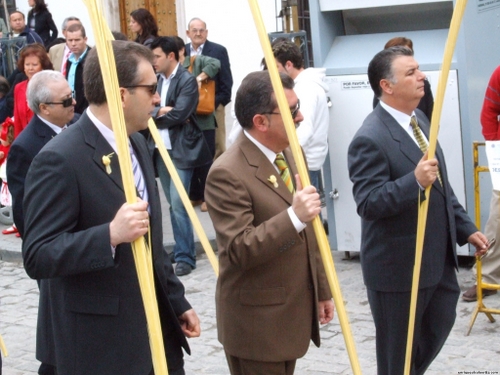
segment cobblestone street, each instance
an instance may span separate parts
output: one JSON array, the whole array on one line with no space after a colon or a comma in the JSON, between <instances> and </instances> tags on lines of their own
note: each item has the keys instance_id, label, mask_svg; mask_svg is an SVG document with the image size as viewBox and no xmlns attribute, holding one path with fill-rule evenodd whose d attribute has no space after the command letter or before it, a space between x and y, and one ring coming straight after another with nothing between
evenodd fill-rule
<instances>
[{"instance_id":1,"label":"cobblestone street","mask_svg":"<svg viewBox=\"0 0 500 375\"><path fill-rule=\"evenodd\" d=\"M3 375L35 375L39 364L34 358L35 346L35 334L38 294L36 282L28 278L19 262L0 262L0 330L5 340L10 356L4 359ZM470 336L466 337L465 333L475 304L459 301L457 311L457 322L445 346L427 373L433 375L479 373L489 374L500 373L500 322L490 323L484 314L479 315ZM208 260L203 254L199 259L197 269L191 274L181 278L186 287L188 298L198 313L202 322L202 337L190 340L193 355L186 357L186 374L205 374L222 375L229 374L221 345L217 340L214 302L215 276ZM376 374L374 328L362 280L359 260L342 260L343 253L334 252L334 259L353 333L359 360L363 374ZM352 372L338 320L334 318L334 322L322 328L322 347L318 349L312 345L306 356L298 361L296 375L351 374ZM471 285L469 270L461 269L458 275L462 290ZM486 298L485 302L488 307L500 308L500 295Z\"/></svg>"}]
</instances>

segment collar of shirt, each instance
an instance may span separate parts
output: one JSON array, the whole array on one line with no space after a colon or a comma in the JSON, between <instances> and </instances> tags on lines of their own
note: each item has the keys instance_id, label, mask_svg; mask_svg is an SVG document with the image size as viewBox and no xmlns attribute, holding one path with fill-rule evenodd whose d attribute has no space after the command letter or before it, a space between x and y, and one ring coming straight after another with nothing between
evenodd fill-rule
<instances>
[{"instance_id":1,"label":"collar of shirt","mask_svg":"<svg viewBox=\"0 0 500 375\"><path fill-rule=\"evenodd\" d=\"M196 56L201 55L203 50L204 44L200 45L196 50L194 49L192 43L190 45L190 56Z\"/></svg>"},{"instance_id":2,"label":"collar of shirt","mask_svg":"<svg viewBox=\"0 0 500 375\"><path fill-rule=\"evenodd\" d=\"M172 72L168 78L162 73L160 73L160 75L163 79L163 81L161 89L160 101L160 105L165 106L166 104L166 99L170 83L175 76L178 70L180 64L178 62L177 64Z\"/></svg>"},{"instance_id":3,"label":"collar of shirt","mask_svg":"<svg viewBox=\"0 0 500 375\"><path fill-rule=\"evenodd\" d=\"M270 162L279 173L279 171L277 166L275 163L276 156L277 154L273 151L263 145L253 137L245 130L243 131L246 137L253 143L254 143Z\"/></svg>"},{"instance_id":4,"label":"collar of shirt","mask_svg":"<svg viewBox=\"0 0 500 375\"><path fill-rule=\"evenodd\" d=\"M110 145L113 149L117 156L119 154L118 153L116 141L115 136L113 130L109 128L105 125L99 120L97 118L91 111L89 107L86 110L87 115L105 139ZM130 140L129 142L129 148L130 146Z\"/></svg>"},{"instance_id":5,"label":"collar of shirt","mask_svg":"<svg viewBox=\"0 0 500 375\"><path fill-rule=\"evenodd\" d=\"M37 115L38 118L48 126L57 134L59 134L63 129L64 128L68 126L66 125L65 125L62 127L60 127L51 123L45 119L40 116Z\"/></svg>"},{"instance_id":6,"label":"collar of shirt","mask_svg":"<svg viewBox=\"0 0 500 375\"><path fill-rule=\"evenodd\" d=\"M74 53L71 53L68 59L72 64L76 63L77 64L84 58L89 49L88 46L87 47L83 53L82 53L78 59L75 59L75 57Z\"/></svg>"},{"instance_id":7,"label":"collar of shirt","mask_svg":"<svg viewBox=\"0 0 500 375\"><path fill-rule=\"evenodd\" d=\"M396 121L414 141L418 147L418 142L415 137L413 131L412 127L410 123L412 117L388 105L381 100L380 99L380 104ZM414 110L411 116L416 116ZM422 133L424 136L424 140L428 142L424 134Z\"/></svg>"}]
</instances>

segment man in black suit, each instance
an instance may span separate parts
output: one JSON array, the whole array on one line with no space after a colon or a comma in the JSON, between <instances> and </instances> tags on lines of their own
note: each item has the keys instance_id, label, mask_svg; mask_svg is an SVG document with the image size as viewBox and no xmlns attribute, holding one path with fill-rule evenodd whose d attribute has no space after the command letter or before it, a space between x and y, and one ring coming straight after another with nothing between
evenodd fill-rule
<instances>
[{"instance_id":1,"label":"man in black suit","mask_svg":"<svg viewBox=\"0 0 500 375\"><path fill-rule=\"evenodd\" d=\"M61 73L49 70L43 70L33 76L28 85L27 94L28 105L35 114L27 127L13 142L9 151L7 163L7 179L9 183L9 190L12 196L12 206L14 222L22 237L24 231L24 220L23 209L24 185L27 173L33 159L43 147L47 143L64 129L67 125L76 121L81 116L74 113L74 101L69 85ZM42 375L51 375L56 373L53 364L55 363L53 339L50 329L39 331L37 338L37 358L42 362L39 369L38 373ZM39 309L46 311L47 317L50 312L48 294L43 292L40 295ZM39 280L40 289L48 288L46 280ZM50 327L50 319L44 324Z\"/></svg>"},{"instance_id":2,"label":"man in black suit","mask_svg":"<svg viewBox=\"0 0 500 375\"><path fill-rule=\"evenodd\" d=\"M442 150L437 146L436 158L428 160L426 152L423 156L418 140L428 145L429 122L422 112L416 108L424 92L424 75L420 70L411 50L404 47L392 47L378 53L369 64L368 75L371 86L380 103L366 119L349 146L348 159L350 177L353 183L353 193L362 222L361 266L376 329L377 366L379 375L401 375L404 367L414 260L419 199L425 199L423 192L426 187L431 186L415 323L411 374L423 374L439 352L452 328L456 315L456 305L460 291L455 272L457 266L456 243L463 245L468 242L475 246L478 252L485 251L487 239L479 232L457 200L449 183Z\"/></svg>"},{"instance_id":3,"label":"man in black suit","mask_svg":"<svg viewBox=\"0 0 500 375\"><path fill-rule=\"evenodd\" d=\"M231 100L231 93L233 81L228 54L226 48L219 44L211 42L207 40L208 31L205 22L198 18L193 18L188 25L187 35L190 39L191 43L186 44L185 54L188 59L192 56L199 55L203 55L215 58L219 60L221 65L220 71L214 78L216 85L215 103L217 128L216 131L216 148L215 159L219 157L226 149L225 107Z\"/></svg>"},{"instance_id":4,"label":"man in black suit","mask_svg":"<svg viewBox=\"0 0 500 375\"><path fill-rule=\"evenodd\" d=\"M150 153L143 136L135 133L144 129L159 98L156 92L156 78L152 66L153 57L149 49L134 42L114 41L113 46L117 67L119 90L131 151L132 164L136 163L136 179L141 187L136 203L126 204L112 125L96 49L89 52L84 73L85 90L90 106L78 121L54 139L34 158L25 182L25 229L23 247L24 266L29 276L38 279L49 279L50 317L39 317L41 323L51 318L54 336L56 365L58 374L82 375L86 374L103 375L112 374L147 375L153 373L146 318L130 243L142 236L146 236L151 247L156 294L162 327L162 332L170 374L184 375L182 348L190 352L185 336L194 337L199 335L200 329L198 317L184 296L184 288L173 272L172 266L163 249L160 202Z\"/></svg>"},{"instance_id":5,"label":"man in black suit","mask_svg":"<svg viewBox=\"0 0 500 375\"><path fill-rule=\"evenodd\" d=\"M186 191L189 192L190 184L194 169L210 162L211 158L210 151L201 131L197 124L196 113L199 97L198 86L195 77L179 64L178 46L174 38L168 37L159 37L150 45L155 57L154 66L158 76L158 92L160 100L153 113L153 117ZM196 266L196 257L192 224L175 186L159 152L155 156L158 174L167 199L170 205L170 213L175 242L173 253L177 263L175 271L178 276L189 274Z\"/></svg>"}]
</instances>

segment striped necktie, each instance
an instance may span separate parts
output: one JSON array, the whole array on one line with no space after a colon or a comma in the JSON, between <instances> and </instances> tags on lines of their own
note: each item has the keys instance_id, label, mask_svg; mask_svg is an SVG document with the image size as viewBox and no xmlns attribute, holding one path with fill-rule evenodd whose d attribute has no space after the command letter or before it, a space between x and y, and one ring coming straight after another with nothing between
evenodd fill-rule
<instances>
[{"instance_id":1,"label":"striped necktie","mask_svg":"<svg viewBox=\"0 0 500 375\"><path fill-rule=\"evenodd\" d=\"M413 133L422 152L425 154L428 148L428 146L424 139L424 137L418 125L417 118L413 115L410 122L413 132ZM442 180L440 172L438 167L437 176L437 177L441 185L442 187L443 185Z\"/></svg>"},{"instance_id":2,"label":"striped necktie","mask_svg":"<svg viewBox=\"0 0 500 375\"><path fill-rule=\"evenodd\" d=\"M130 146L130 151L133 171L135 184L137 191L141 199L147 202L148 200L148 193L146 189L145 180L144 182L142 171L139 164L132 146Z\"/></svg>"},{"instance_id":3,"label":"striped necktie","mask_svg":"<svg viewBox=\"0 0 500 375\"><path fill-rule=\"evenodd\" d=\"M276 156L275 163L277 166L281 177L288 189L292 194L294 193L294 189L289 169L287 164L282 154L277 154Z\"/></svg>"}]
</instances>

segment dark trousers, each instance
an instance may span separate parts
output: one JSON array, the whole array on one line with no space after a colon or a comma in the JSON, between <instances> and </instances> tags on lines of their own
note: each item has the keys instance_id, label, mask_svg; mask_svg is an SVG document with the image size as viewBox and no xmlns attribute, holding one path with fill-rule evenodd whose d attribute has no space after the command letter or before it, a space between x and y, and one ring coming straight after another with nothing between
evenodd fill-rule
<instances>
[{"instance_id":1,"label":"dark trousers","mask_svg":"<svg viewBox=\"0 0 500 375\"><path fill-rule=\"evenodd\" d=\"M204 194L206 179L210 168L213 162L211 162L201 167L194 168L193 175L191 181L189 194L190 200L195 201L200 200L204 200ZM203 133L213 159L215 152L215 130L214 129L210 130L204 130Z\"/></svg>"},{"instance_id":2,"label":"dark trousers","mask_svg":"<svg viewBox=\"0 0 500 375\"><path fill-rule=\"evenodd\" d=\"M296 363L296 360L292 360L280 362L267 362L248 360L233 356L226 352L225 353L231 375L293 375Z\"/></svg>"},{"instance_id":3,"label":"dark trousers","mask_svg":"<svg viewBox=\"0 0 500 375\"><path fill-rule=\"evenodd\" d=\"M412 356L411 375L423 375L443 346L455 322L457 301L460 293L454 266L451 261L447 261L441 280L436 286L419 289L416 312ZM378 375L400 375L404 372L411 292L381 292L368 289L367 293L376 329L376 347Z\"/></svg>"}]
</instances>

